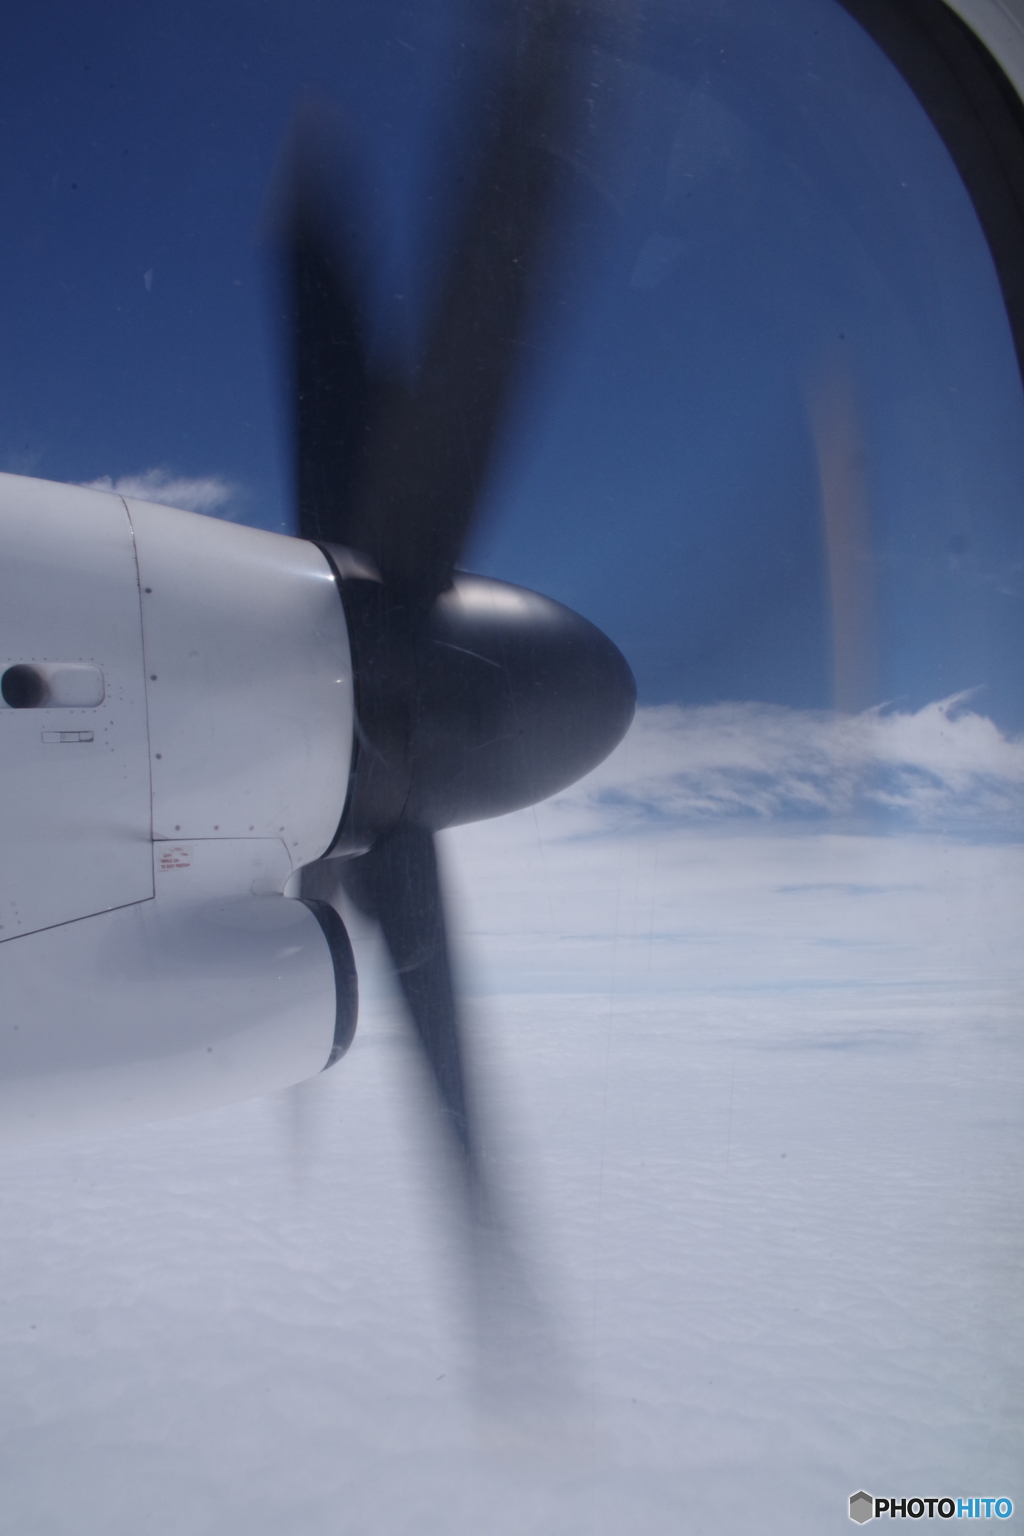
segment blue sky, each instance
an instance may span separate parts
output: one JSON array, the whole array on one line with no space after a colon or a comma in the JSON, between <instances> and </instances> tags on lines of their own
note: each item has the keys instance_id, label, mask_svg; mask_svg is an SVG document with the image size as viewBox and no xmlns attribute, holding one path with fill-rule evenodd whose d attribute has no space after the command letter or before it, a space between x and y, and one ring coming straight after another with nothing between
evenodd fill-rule
<instances>
[{"instance_id":1,"label":"blue sky","mask_svg":"<svg viewBox=\"0 0 1024 1536\"><path fill-rule=\"evenodd\" d=\"M938 138L896 72L833 0L670 5L647 0L630 37L610 31L593 62L594 133L565 222L558 287L536 338L536 369L511 422L467 564L553 593L604 626L628 654L647 703L753 700L813 708L836 703L836 642L814 400L839 379L858 452L860 626L856 685L837 701L850 708L892 700L909 709L969 687L1004 729L1023 725L1024 399L993 269L966 195ZM338 106L363 173L380 348L413 355L490 55L485 8L445 4L41 5L17 13L0 64L0 164L6 196L0 259L0 466L55 479L90 480L158 472L170 481L197 480L201 507L275 528L290 525L290 474L271 287L257 237L276 156L299 90L312 87Z\"/></svg>"}]
</instances>

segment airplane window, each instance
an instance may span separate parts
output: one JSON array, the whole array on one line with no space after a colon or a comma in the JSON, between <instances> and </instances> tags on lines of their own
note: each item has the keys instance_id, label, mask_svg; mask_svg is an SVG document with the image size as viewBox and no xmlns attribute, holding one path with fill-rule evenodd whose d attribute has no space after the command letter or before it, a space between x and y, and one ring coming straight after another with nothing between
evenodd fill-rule
<instances>
[{"instance_id":1,"label":"airplane window","mask_svg":"<svg viewBox=\"0 0 1024 1536\"><path fill-rule=\"evenodd\" d=\"M990 244L990 209L942 122L943 83L918 99L912 56L889 57L878 6L829 0L638 0L594 7L566 86L580 114L544 131L558 168L556 210L514 390L460 566L555 597L605 631L634 671L638 710L626 740L586 778L533 807L442 832L437 839L485 1166L515 1257L483 1274L433 1095L375 931L338 896L360 974L360 1020L350 1052L327 1073L267 1099L0 1153L2 1394L0 1500L17 1529L100 1533L542 1532L821 1531L862 1513L849 1499L1020 1501L1020 1423L1021 907L1024 890L1024 391L1010 314L1012 245ZM270 249L287 132L303 90L331 124L341 219L354 245L374 366L416 378L509 35L498 13L466 1L210 8L154 4L25 9L0 60L6 238L1 242L0 467L291 533L295 525L280 294Z\"/></svg>"}]
</instances>

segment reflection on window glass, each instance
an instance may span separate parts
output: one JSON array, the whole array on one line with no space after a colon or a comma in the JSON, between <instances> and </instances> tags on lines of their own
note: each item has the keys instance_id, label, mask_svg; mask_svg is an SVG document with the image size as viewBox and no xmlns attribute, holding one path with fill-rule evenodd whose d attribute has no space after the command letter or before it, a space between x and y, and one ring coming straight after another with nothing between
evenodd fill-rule
<instances>
[{"instance_id":1,"label":"reflection on window glass","mask_svg":"<svg viewBox=\"0 0 1024 1536\"><path fill-rule=\"evenodd\" d=\"M348 912L363 987L360 1033L337 1070L274 1101L4 1157L4 1502L21 1528L89 1531L504 1532L825 1530L847 1519L849 1495L1024 1498L1019 1476L1021 1076L1021 914L1024 812L1024 395L998 279L968 193L928 116L885 55L835 0L649 0L595 21L588 141L568 169L554 291L537 324L533 361L466 565L558 597L607 631L635 670L640 706L628 739L590 778L540 807L442 837L482 1113L534 1302L520 1359L500 1358L480 1391L473 1304L437 1128L372 938ZM485 12L452 4L274 8L252 13L149 7L56 43L43 16L26 16L3 79L18 156L6 277L5 469L108 486L276 528L291 498L264 283L252 235L296 93L309 81L345 108L364 177L378 348L414 360L423 304L491 58Z\"/></svg>"}]
</instances>

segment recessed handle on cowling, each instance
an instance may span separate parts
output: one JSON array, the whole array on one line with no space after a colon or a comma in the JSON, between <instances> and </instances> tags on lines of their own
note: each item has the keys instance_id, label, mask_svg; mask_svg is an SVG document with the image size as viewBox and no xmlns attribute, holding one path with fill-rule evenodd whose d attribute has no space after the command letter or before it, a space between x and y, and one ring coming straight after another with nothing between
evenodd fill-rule
<instances>
[{"instance_id":1,"label":"recessed handle on cowling","mask_svg":"<svg viewBox=\"0 0 1024 1536\"><path fill-rule=\"evenodd\" d=\"M33 662L15 664L7 668L0 678L0 695L7 706L13 709L46 708L92 708L102 704L105 693L104 677L101 668L89 663Z\"/></svg>"}]
</instances>

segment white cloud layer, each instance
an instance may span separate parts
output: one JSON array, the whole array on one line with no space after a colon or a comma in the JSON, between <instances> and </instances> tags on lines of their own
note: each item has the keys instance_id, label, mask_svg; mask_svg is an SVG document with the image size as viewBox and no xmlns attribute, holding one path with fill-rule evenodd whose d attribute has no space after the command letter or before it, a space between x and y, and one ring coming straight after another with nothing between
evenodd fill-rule
<instances>
[{"instance_id":1,"label":"white cloud layer","mask_svg":"<svg viewBox=\"0 0 1024 1536\"><path fill-rule=\"evenodd\" d=\"M984 831L985 835L1018 835L1024 828L1024 741L1007 738L991 720L969 709L967 693L931 703L913 714L881 707L853 716L752 703L728 703L691 709L674 705L640 708L626 741L604 764L554 802L564 822L580 831L610 830L643 816L684 823L734 820L888 822L902 829Z\"/></svg>"},{"instance_id":2,"label":"white cloud layer","mask_svg":"<svg viewBox=\"0 0 1024 1536\"><path fill-rule=\"evenodd\" d=\"M0 1165L0 1370L0 1501L12 1529L124 1536L175 1536L225 1529L260 1536L443 1531L453 1536L775 1531L804 1536L845 1528L850 1491L1020 1497L1024 1231L1016 1216L1022 1179L1024 843L992 835L1021 795L1021 748L961 705L843 719L754 706L642 710L625 744L581 786L537 807L442 834L442 857L490 1173L516 1215L527 1267L576 1373L563 1433L539 1372L536 1410L515 1398L483 1417L473 1391L473 1316L429 1092L375 940L350 913L363 1005L354 1048L339 1066L289 1095L164 1124L8 1151ZM952 837L924 826L852 831L825 817L881 793L921 823L986 805L983 837Z\"/></svg>"},{"instance_id":3,"label":"white cloud layer","mask_svg":"<svg viewBox=\"0 0 1024 1536\"><path fill-rule=\"evenodd\" d=\"M209 515L225 516L228 505L236 493L237 487L217 476L193 478L175 476L163 468L152 468L140 474L123 476L115 479L108 475L83 483L88 488L112 493Z\"/></svg>"}]
</instances>

